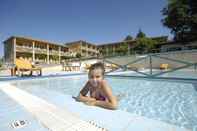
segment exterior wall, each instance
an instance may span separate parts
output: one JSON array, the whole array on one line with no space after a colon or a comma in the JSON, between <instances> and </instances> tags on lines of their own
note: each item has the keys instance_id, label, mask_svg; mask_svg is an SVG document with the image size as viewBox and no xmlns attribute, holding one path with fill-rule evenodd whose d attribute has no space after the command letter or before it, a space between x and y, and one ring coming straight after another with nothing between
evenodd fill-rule
<instances>
[{"instance_id":1,"label":"exterior wall","mask_svg":"<svg viewBox=\"0 0 197 131\"><path fill-rule=\"evenodd\" d=\"M82 42L82 48L81 46L83 56L88 57L92 56L96 56L100 53L99 52L97 48L96 45L94 45L84 42Z\"/></svg>"},{"instance_id":2,"label":"exterior wall","mask_svg":"<svg viewBox=\"0 0 197 131\"><path fill-rule=\"evenodd\" d=\"M4 44L4 59L6 63L10 63L13 64L14 62L14 47L13 40L12 39L8 39Z\"/></svg>"},{"instance_id":3,"label":"exterior wall","mask_svg":"<svg viewBox=\"0 0 197 131\"><path fill-rule=\"evenodd\" d=\"M78 52L79 53L81 54L81 44L82 43L78 42L74 44L70 44L68 45L69 49L73 52L74 58Z\"/></svg>"},{"instance_id":4,"label":"exterior wall","mask_svg":"<svg viewBox=\"0 0 197 131\"><path fill-rule=\"evenodd\" d=\"M173 44L169 45L162 45L160 49L161 52L164 52L173 51L181 50L185 47L183 45L179 44Z\"/></svg>"},{"instance_id":5,"label":"exterior wall","mask_svg":"<svg viewBox=\"0 0 197 131\"><path fill-rule=\"evenodd\" d=\"M93 57L98 56L99 52L99 50L98 50L96 45L91 44L84 41L77 41L75 42L64 44L68 46L70 50L71 50L77 54L77 53L81 54L82 57Z\"/></svg>"},{"instance_id":6,"label":"exterior wall","mask_svg":"<svg viewBox=\"0 0 197 131\"><path fill-rule=\"evenodd\" d=\"M167 43L163 45L161 45L160 50L160 52L167 52L171 51L186 50L197 49L197 41L192 41L194 42L185 43L187 44L179 43Z\"/></svg>"},{"instance_id":7,"label":"exterior wall","mask_svg":"<svg viewBox=\"0 0 197 131\"><path fill-rule=\"evenodd\" d=\"M131 40L133 41L124 41L113 43L99 45L98 48L103 54L103 56L111 56L115 55L119 53L118 50L119 48L120 50L121 46L126 46L124 53L125 54L129 55L131 54L132 46L135 42L136 41Z\"/></svg>"}]
</instances>

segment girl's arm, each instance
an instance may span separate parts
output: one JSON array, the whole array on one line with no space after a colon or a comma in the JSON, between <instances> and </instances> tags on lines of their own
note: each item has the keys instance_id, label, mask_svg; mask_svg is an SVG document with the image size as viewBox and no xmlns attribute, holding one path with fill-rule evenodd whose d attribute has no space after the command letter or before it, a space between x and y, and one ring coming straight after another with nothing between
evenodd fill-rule
<instances>
[{"instance_id":1,"label":"girl's arm","mask_svg":"<svg viewBox=\"0 0 197 131\"><path fill-rule=\"evenodd\" d=\"M89 91L89 82L86 83L86 84L80 92L77 98L77 100L82 102L95 101L96 99L86 96Z\"/></svg>"},{"instance_id":2,"label":"girl's arm","mask_svg":"<svg viewBox=\"0 0 197 131\"><path fill-rule=\"evenodd\" d=\"M102 85L101 87L103 91L108 99L108 101L98 101L98 99L95 103L96 106L98 106L109 109L117 109L118 103L116 97L112 94L112 90L111 89L105 80L104 82L103 80Z\"/></svg>"}]
</instances>

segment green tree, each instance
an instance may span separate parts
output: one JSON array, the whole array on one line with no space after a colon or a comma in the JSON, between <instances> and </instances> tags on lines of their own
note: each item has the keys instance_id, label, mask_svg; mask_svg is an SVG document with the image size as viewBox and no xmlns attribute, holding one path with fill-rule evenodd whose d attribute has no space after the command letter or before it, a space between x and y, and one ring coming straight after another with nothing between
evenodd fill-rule
<instances>
[{"instance_id":1,"label":"green tree","mask_svg":"<svg viewBox=\"0 0 197 131\"><path fill-rule=\"evenodd\" d=\"M193 39L197 39L197 1L195 0L189 0L189 5L191 9L190 14L191 12L191 22L192 20L191 25L191 32Z\"/></svg>"},{"instance_id":2,"label":"green tree","mask_svg":"<svg viewBox=\"0 0 197 131\"><path fill-rule=\"evenodd\" d=\"M142 31L140 28L136 36L136 39L141 38L145 38L146 36L147 35L143 32Z\"/></svg>"},{"instance_id":3,"label":"green tree","mask_svg":"<svg viewBox=\"0 0 197 131\"><path fill-rule=\"evenodd\" d=\"M3 58L0 58L0 69L3 65Z\"/></svg>"},{"instance_id":4,"label":"green tree","mask_svg":"<svg viewBox=\"0 0 197 131\"><path fill-rule=\"evenodd\" d=\"M125 43L121 43L121 44L116 50L117 54L122 55L126 55L128 51L128 45Z\"/></svg>"},{"instance_id":5,"label":"green tree","mask_svg":"<svg viewBox=\"0 0 197 131\"><path fill-rule=\"evenodd\" d=\"M36 58L40 59L44 59L48 57L44 54L36 54Z\"/></svg>"},{"instance_id":6,"label":"green tree","mask_svg":"<svg viewBox=\"0 0 197 131\"><path fill-rule=\"evenodd\" d=\"M154 48L155 50L155 46L157 42L156 41L151 39L152 38L148 38L144 37L145 38L138 38L136 41L136 43L134 47L134 51L139 54L151 53L153 50Z\"/></svg>"},{"instance_id":7,"label":"green tree","mask_svg":"<svg viewBox=\"0 0 197 131\"><path fill-rule=\"evenodd\" d=\"M168 4L167 6L163 8L162 13L164 17L162 20L163 25L171 29L171 33L175 34L174 35L174 39L180 41L187 41L197 39L197 1L195 0L168 0Z\"/></svg>"},{"instance_id":8,"label":"green tree","mask_svg":"<svg viewBox=\"0 0 197 131\"><path fill-rule=\"evenodd\" d=\"M107 52L105 48L101 49L100 52L101 56L107 56Z\"/></svg>"},{"instance_id":9,"label":"green tree","mask_svg":"<svg viewBox=\"0 0 197 131\"><path fill-rule=\"evenodd\" d=\"M81 58L81 54L80 53L76 53L76 58Z\"/></svg>"},{"instance_id":10,"label":"green tree","mask_svg":"<svg viewBox=\"0 0 197 131\"><path fill-rule=\"evenodd\" d=\"M124 40L124 41L133 40L133 37L131 35L127 35Z\"/></svg>"}]
</instances>

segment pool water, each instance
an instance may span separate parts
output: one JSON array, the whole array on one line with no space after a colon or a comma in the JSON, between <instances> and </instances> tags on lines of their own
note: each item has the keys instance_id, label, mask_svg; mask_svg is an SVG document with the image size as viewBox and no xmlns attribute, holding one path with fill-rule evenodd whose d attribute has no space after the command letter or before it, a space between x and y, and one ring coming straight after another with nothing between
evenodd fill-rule
<instances>
[{"instance_id":1,"label":"pool water","mask_svg":"<svg viewBox=\"0 0 197 131\"><path fill-rule=\"evenodd\" d=\"M197 84L194 83L172 82L162 80L158 81L154 80L154 81L149 80L126 78L106 78L109 84L112 88L114 94L122 96L119 102L119 109L132 113L147 117L153 119L165 122L197 131ZM64 94L69 94L75 96L77 96L80 90L84 85L87 80L87 76L81 76L80 76L47 78L31 80L17 81L13 82L14 85L37 96L36 91L45 91L43 90L58 92Z\"/></svg>"}]
</instances>

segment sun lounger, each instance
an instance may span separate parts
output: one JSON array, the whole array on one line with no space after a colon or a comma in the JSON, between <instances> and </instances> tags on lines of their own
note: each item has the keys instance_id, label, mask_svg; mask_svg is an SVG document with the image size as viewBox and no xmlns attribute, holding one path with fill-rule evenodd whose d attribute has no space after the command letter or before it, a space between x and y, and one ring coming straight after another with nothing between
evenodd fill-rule
<instances>
[{"instance_id":1,"label":"sun lounger","mask_svg":"<svg viewBox=\"0 0 197 131\"><path fill-rule=\"evenodd\" d=\"M91 65L92 64L87 64L86 62L84 69L86 70L84 71L89 71L89 69Z\"/></svg>"},{"instance_id":2,"label":"sun lounger","mask_svg":"<svg viewBox=\"0 0 197 131\"><path fill-rule=\"evenodd\" d=\"M169 64L161 64L160 67L161 70L165 70L169 68Z\"/></svg>"},{"instance_id":3,"label":"sun lounger","mask_svg":"<svg viewBox=\"0 0 197 131\"><path fill-rule=\"evenodd\" d=\"M33 72L38 72L40 77L42 74L42 69L40 67L36 67L32 65L29 61L22 59L16 59L15 64L16 64L16 68L15 69L20 76L20 73L22 77L23 75L23 73L29 71L30 71L30 76L31 74L32 76Z\"/></svg>"}]
</instances>

